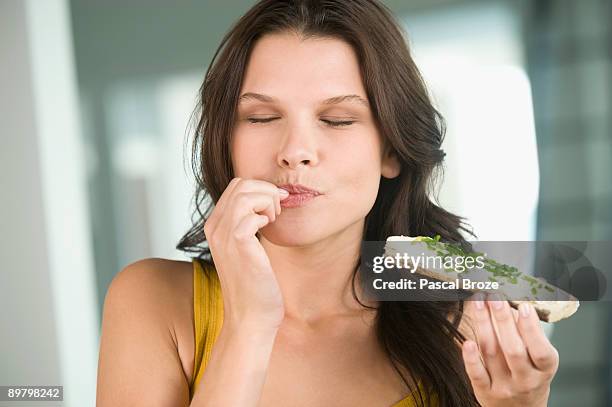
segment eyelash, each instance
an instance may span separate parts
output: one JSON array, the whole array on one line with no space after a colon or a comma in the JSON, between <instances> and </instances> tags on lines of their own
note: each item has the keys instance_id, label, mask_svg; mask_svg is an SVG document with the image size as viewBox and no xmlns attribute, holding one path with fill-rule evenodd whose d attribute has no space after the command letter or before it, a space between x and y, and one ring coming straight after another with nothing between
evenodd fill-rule
<instances>
[{"instance_id":1,"label":"eyelash","mask_svg":"<svg viewBox=\"0 0 612 407\"><path fill-rule=\"evenodd\" d=\"M338 127L347 126L352 124L356 121L337 121L321 120L324 122L333 127ZM276 118L257 119L253 118L247 118L246 120L249 122L254 124L259 123L266 123L276 119Z\"/></svg>"}]
</instances>

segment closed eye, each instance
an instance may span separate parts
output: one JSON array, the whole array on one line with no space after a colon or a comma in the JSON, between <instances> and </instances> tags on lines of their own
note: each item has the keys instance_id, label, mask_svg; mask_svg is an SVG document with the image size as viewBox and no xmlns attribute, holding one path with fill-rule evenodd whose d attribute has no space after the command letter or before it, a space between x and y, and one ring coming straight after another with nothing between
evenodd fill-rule
<instances>
[{"instance_id":1,"label":"closed eye","mask_svg":"<svg viewBox=\"0 0 612 407\"><path fill-rule=\"evenodd\" d=\"M336 127L347 126L352 124L356 121L333 121L321 119L321 121L333 127ZM267 123L271 121L278 119L276 118L269 118L261 119L251 118L247 118L247 120L251 123Z\"/></svg>"}]
</instances>

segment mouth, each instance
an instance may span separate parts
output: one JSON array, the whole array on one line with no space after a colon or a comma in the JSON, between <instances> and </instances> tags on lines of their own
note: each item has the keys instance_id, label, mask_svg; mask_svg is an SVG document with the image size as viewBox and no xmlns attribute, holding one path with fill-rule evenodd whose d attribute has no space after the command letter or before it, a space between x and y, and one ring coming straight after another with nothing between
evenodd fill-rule
<instances>
[{"instance_id":1,"label":"mouth","mask_svg":"<svg viewBox=\"0 0 612 407\"><path fill-rule=\"evenodd\" d=\"M311 201L321 194L319 191L315 190L299 184L285 184L283 185L277 186L289 192L289 196L281 201L280 202L282 208L293 208L302 206Z\"/></svg>"}]
</instances>

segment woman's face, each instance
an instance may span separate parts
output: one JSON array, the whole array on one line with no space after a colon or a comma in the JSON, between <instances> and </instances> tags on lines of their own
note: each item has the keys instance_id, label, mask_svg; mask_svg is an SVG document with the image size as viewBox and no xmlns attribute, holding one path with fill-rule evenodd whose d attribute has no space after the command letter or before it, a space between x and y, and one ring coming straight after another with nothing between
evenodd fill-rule
<instances>
[{"instance_id":1,"label":"woman's face","mask_svg":"<svg viewBox=\"0 0 612 407\"><path fill-rule=\"evenodd\" d=\"M301 184L318 191L322 194L299 207L284 208L275 222L261 229L260 234L273 243L285 246L299 246L315 243L351 227L361 229L365 217L375 203L381 174L390 179L399 174L399 165L394 156L382 154L381 137L376 127L361 77L357 58L351 46L338 39L310 39L302 41L294 34L275 34L262 37L254 46L245 72L231 146L234 175L246 179L259 179L278 185ZM352 97L325 100L346 95L357 95ZM253 119L266 120L257 123Z\"/></svg>"}]
</instances>

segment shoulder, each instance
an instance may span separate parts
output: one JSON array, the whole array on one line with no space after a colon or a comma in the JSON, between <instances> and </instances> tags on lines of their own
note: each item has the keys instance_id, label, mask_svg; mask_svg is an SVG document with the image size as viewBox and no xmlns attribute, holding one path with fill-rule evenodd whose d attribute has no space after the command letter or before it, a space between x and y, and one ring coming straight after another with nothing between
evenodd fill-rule
<instances>
[{"instance_id":1,"label":"shoulder","mask_svg":"<svg viewBox=\"0 0 612 407\"><path fill-rule=\"evenodd\" d=\"M129 264L116 274L109 286L109 292L119 290L123 291L128 290L146 293L150 290L174 290L179 289L186 278L192 276L192 263L185 261L179 261L160 258L145 258Z\"/></svg>"},{"instance_id":2,"label":"shoulder","mask_svg":"<svg viewBox=\"0 0 612 407\"><path fill-rule=\"evenodd\" d=\"M192 263L158 258L147 258L129 264L116 274L109 285L104 302L98 373L98 402L101 406L134 402L134 405L147 405L140 395L149 392L150 401L157 403L161 400L175 402L188 396L189 370L191 364L189 351L193 341L190 335L192 312Z\"/></svg>"},{"instance_id":3,"label":"shoulder","mask_svg":"<svg viewBox=\"0 0 612 407\"><path fill-rule=\"evenodd\" d=\"M141 317L149 316L156 319L162 319L162 322L171 323L179 309L183 310L192 303L192 266L191 262L171 260L160 258L149 258L136 261L126 266L114 276L107 290L104 304L105 308L112 302L116 306L125 306L134 307L141 312Z\"/></svg>"},{"instance_id":4,"label":"shoulder","mask_svg":"<svg viewBox=\"0 0 612 407\"><path fill-rule=\"evenodd\" d=\"M193 349L193 263L189 261L181 261L158 258L146 258L134 262L124 267L112 280L106 295L104 308L124 309L130 313L120 313L125 318L136 317L171 333L172 341L180 355L182 364L187 376L191 374L191 368Z\"/></svg>"}]
</instances>

